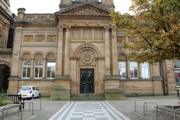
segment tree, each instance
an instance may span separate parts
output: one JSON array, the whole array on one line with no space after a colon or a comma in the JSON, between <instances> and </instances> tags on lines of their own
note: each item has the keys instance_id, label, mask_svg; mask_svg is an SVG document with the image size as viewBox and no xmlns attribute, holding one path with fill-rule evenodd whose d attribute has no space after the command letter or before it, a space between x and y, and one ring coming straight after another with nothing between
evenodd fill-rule
<instances>
[{"instance_id":1,"label":"tree","mask_svg":"<svg viewBox=\"0 0 180 120\"><path fill-rule=\"evenodd\" d=\"M134 37L138 39L133 44L126 41L122 41L122 43L123 47L128 49L132 51L136 51L140 53L134 58L139 62L143 62L147 61L148 62L153 63L166 60L180 59L180 0L131 0L132 4L130 8L134 13L134 15L132 16L126 13L127 14L121 14L113 9L110 9L110 15L112 18L113 22L117 25L120 30L125 32L127 34L126 35Z\"/></svg>"}]
</instances>

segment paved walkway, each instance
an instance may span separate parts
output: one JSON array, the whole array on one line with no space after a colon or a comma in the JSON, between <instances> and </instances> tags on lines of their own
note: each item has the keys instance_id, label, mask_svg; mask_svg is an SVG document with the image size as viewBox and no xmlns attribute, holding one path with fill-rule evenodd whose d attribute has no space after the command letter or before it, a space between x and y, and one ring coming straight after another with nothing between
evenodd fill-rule
<instances>
[{"instance_id":1,"label":"paved walkway","mask_svg":"<svg viewBox=\"0 0 180 120\"><path fill-rule=\"evenodd\" d=\"M40 111L40 103L37 98L33 103L34 103L34 107L33 116L31 109L29 112L29 103L25 103L25 108L22 115L23 119L24 120L156 120L155 115L155 110L156 104L152 103L148 103L147 106L147 111L144 116L143 109L143 101L138 101L136 111L135 110L135 100L138 99L143 99L146 101L153 101L159 104L179 105L179 99L175 95L173 96L166 96L144 97L128 97L127 96L125 100L105 101L51 101L47 99L43 98L42 99L42 108ZM20 116L17 115L19 114L14 114L4 118L6 119L3 120L20 120ZM170 120L174 119L170 116L164 115L161 114L158 118L158 120ZM30 108L32 107L31 105Z\"/></svg>"}]
</instances>

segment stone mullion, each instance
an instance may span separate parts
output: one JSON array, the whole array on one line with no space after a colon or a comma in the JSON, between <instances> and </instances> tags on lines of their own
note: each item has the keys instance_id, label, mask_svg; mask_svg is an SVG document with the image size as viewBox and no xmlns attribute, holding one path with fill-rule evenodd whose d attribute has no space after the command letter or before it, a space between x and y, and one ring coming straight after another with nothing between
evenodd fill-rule
<instances>
[{"instance_id":1,"label":"stone mullion","mask_svg":"<svg viewBox=\"0 0 180 120\"><path fill-rule=\"evenodd\" d=\"M56 66L56 75L62 75L62 66L63 68L62 63L62 56L63 42L63 27L59 26L58 38L57 43L57 51Z\"/></svg>"},{"instance_id":2,"label":"stone mullion","mask_svg":"<svg viewBox=\"0 0 180 120\"><path fill-rule=\"evenodd\" d=\"M141 67L141 63L138 64L137 62L138 66L138 78L141 79L142 79L142 72Z\"/></svg>"},{"instance_id":3,"label":"stone mullion","mask_svg":"<svg viewBox=\"0 0 180 120\"><path fill-rule=\"evenodd\" d=\"M69 56L70 42L70 29L69 31L70 27L68 26L66 27L66 31L65 44L65 59L64 63L65 61L64 71L65 71L64 75L69 75L70 71L69 73L70 68L69 63L70 65L69 60L70 62L69 58L70 60Z\"/></svg>"},{"instance_id":4,"label":"stone mullion","mask_svg":"<svg viewBox=\"0 0 180 120\"><path fill-rule=\"evenodd\" d=\"M42 78L46 78L46 59L44 59L43 62L43 71Z\"/></svg>"},{"instance_id":5,"label":"stone mullion","mask_svg":"<svg viewBox=\"0 0 180 120\"><path fill-rule=\"evenodd\" d=\"M113 26L112 31L112 48L111 46L112 50L112 54L111 52L112 58L112 74L114 75L118 75L118 65L117 52L117 39L116 30L116 26Z\"/></svg>"},{"instance_id":6,"label":"stone mullion","mask_svg":"<svg viewBox=\"0 0 180 120\"><path fill-rule=\"evenodd\" d=\"M106 26L105 29L105 49L104 47L105 51L105 75L110 75L110 48L109 35L109 27Z\"/></svg>"},{"instance_id":7,"label":"stone mullion","mask_svg":"<svg viewBox=\"0 0 180 120\"><path fill-rule=\"evenodd\" d=\"M127 78L130 79L131 78L130 75L130 62L131 61L127 60Z\"/></svg>"},{"instance_id":8,"label":"stone mullion","mask_svg":"<svg viewBox=\"0 0 180 120\"><path fill-rule=\"evenodd\" d=\"M30 78L34 78L34 59L32 59L31 62L31 67Z\"/></svg>"}]
</instances>

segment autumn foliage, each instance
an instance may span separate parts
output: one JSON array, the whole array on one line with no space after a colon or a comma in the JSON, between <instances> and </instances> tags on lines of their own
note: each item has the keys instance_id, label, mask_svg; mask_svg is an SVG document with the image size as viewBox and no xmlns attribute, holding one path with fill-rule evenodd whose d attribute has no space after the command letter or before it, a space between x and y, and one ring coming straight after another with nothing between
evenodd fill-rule
<instances>
[{"instance_id":1,"label":"autumn foliage","mask_svg":"<svg viewBox=\"0 0 180 120\"><path fill-rule=\"evenodd\" d=\"M139 53L135 58L138 62L142 62L146 61L152 63L161 61L166 60L180 59L180 0L131 0L132 4L130 8L134 13L134 15L133 16L128 14L129 13L123 14L119 13L121 12L117 12L113 9L110 9L110 15L112 19L117 25L120 31L124 31L125 35L132 36L138 40L132 44L126 41L122 41L122 43L123 47L129 49L129 50L139 52Z\"/></svg>"}]
</instances>

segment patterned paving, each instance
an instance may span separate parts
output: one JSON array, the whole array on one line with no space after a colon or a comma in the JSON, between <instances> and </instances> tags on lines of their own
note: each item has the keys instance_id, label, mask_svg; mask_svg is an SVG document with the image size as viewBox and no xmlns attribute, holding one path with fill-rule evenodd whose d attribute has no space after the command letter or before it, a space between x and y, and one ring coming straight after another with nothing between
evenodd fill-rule
<instances>
[{"instance_id":1,"label":"patterned paving","mask_svg":"<svg viewBox=\"0 0 180 120\"><path fill-rule=\"evenodd\" d=\"M88 101L90 102L69 102L64 106L55 114L48 120L129 120L129 119L119 112L114 108L107 102L92 102Z\"/></svg>"}]
</instances>

